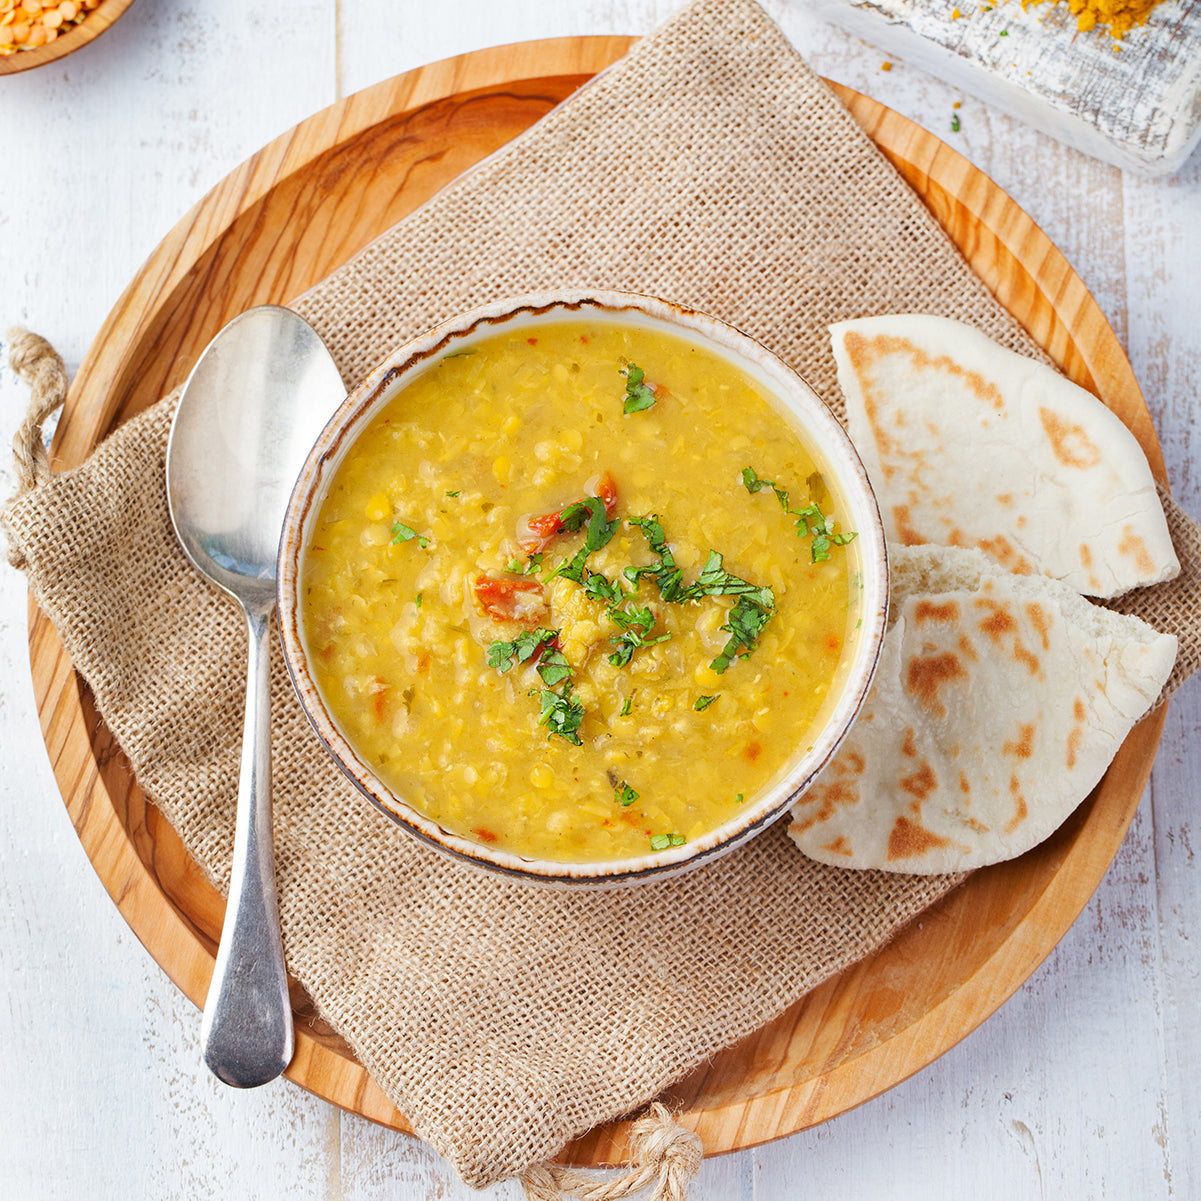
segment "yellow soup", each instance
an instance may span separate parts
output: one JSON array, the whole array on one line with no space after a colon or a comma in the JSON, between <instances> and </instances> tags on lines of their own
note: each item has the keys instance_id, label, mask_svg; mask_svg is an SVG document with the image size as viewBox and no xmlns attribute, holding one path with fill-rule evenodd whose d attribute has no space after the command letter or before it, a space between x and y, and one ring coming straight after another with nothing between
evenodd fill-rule
<instances>
[{"instance_id":1,"label":"yellow soup","mask_svg":"<svg viewBox=\"0 0 1201 1201\"><path fill-rule=\"evenodd\" d=\"M391 791L453 833L531 858L575 862L622 859L679 846L727 822L808 747L858 611L846 544L819 469L792 426L738 369L676 336L603 322L567 321L494 337L442 358L379 412L336 470L312 530L301 565L302 621L312 667L325 704L360 757Z\"/></svg>"}]
</instances>

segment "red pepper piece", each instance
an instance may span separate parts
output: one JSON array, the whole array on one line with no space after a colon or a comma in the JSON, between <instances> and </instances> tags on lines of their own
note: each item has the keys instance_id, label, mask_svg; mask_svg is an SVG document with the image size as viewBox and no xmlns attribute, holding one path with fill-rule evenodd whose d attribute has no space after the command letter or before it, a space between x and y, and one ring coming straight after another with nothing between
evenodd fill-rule
<instances>
[{"instance_id":1,"label":"red pepper piece","mask_svg":"<svg viewBox=\"0 0 1201 1201\"><path fill-rule=\"evenodd\" d=\"M475 580L472 586L477 605L485 615L495 620L515 622L531 629L538 628L546 611L542 584L535 580L518 577L500 577L482 576Z\"/></svg>"}]
</instances>

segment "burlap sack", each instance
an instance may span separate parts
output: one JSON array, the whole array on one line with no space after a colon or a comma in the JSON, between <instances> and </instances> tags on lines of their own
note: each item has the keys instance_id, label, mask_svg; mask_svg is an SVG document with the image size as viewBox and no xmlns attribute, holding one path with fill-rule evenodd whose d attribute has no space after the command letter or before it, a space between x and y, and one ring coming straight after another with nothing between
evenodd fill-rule
<instances>
[{"instance_id":1,"label":"burlap sack","mask_svg":"<svg viewBox=\"0 0 1201 1201\"><path fill-rule=\"evenodd\" d=\"M956 881L836 870L803 860L778 826L725 860L672 882L609 893L554 893L495 880L449 863L405 837L356 794L322 752L278 663L273 676L276 827L281 914L289 966L391 1099L469 1183L479 1186L523 1172L596 1123L635 1109L708 1056L770 1020L807 989L880 945ZM870 142L752 0L700 0L506 149L410 217L294 304L327 340L348 380L356 380L401 340L479 302L554 285L624 289L661 295L719 316L757 336L831 397L838 395L826 324L871 312L922 310L970 320L1006 346L1037 353ZM12 549L145 788L222 891L228 881L241 725L244 641L240 613L193 574L171 534L162 481L172 396L117 431L80 470L52 476L42 470L4 514ZM1131 601L1156 624L1182 634L1182 674L1198 663L1197 637L1182 615L1197 612L1198 536L1172 508L1187 578Z\"/></svg>"}]
</instances>

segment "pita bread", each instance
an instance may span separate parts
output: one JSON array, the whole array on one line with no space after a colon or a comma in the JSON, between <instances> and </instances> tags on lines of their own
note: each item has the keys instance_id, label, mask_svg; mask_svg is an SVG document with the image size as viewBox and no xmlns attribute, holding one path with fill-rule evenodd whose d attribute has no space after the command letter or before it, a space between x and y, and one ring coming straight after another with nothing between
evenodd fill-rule
<instances>
[{"instance_id":1,"label":"pita bread","mask_svg":"<svg viewBox=\"0 0 1201 1201\"><path fill-rule=\"evenodd\" d=\"M847 400L849 429L879 499L888 539L906 545L929 544L977 547L1006 569L1020 573L1039 572L1064 581L1084 595L1108 597L1177 576L1179 569L1152 474L1137 439L1102 402L1049 367L1002 348L974 328L937 316L897 315L850 321L830 327L840 384Z\"/></svg>"},{"instance_id":2,"label":"pita bread","mask_svg":"<svg viewBox=\"0 0 1201 1201\"><path fill-rule=\"evenodd\" d=\"M793 809L789 835L806 855L823 863L915 874L954 872L1013 858L1040 842L1060 825L1097 784L1129 730L1156 700L1176 658L1176 637L1159 634L1139 619L1092 605L1068 587L1042 576L1021 576L1001 571L977 550L893 547L891 620L872 691L839 752Z\"/></svg>"}]
</instances>

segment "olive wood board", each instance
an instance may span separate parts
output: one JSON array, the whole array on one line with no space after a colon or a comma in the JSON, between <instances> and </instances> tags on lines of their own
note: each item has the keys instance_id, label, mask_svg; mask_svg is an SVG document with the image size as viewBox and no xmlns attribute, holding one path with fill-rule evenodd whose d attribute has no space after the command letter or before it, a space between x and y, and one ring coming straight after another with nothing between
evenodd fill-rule
<instances>
[{"instance_id":1,"label":"olive wood board","mask_svg":"<svg viewBox=\"0 0 1201 1201\"><path fill-rule=\"evenodd\" d=\"M229 319L255 303L283 303L322 278L476 162L501 147L628 49L631 37L579 37L522 43L473 53L424 66L350 96L273 141L229 175L181 220L148 259L111 312L72 383L53 449L57 469L78 465L108 432L183 381L206 344ZM664 1097L711 1155L750 1147L820 1123L892 1087L948 1050L998 1008L1047 956L1095 891L1123 837L1147 783L1166 713L1164 706L1133 729L1098 788L1053 837L1018 860L978 871L881 950L806 994L769 1025L718 1055L671 1088ZM69 813L89 859L126 921L165 972L199 1007L210 980L225 905L157 809L148 802L47 618L30 602L30 646L34 690L47 750ZM868 98L834 84L852 114L920 196L994 293L1072 378L1101 396L1134 430L1161 480L1164 467L1147 410L1118 339L1081 281L1030 218L982 173L932 135ZM294 983L297 1049L287 1077L343 1109L404 1132L411 1128ZM629 1122L615 1121L588 1132L563 1151L563 1162L598 1166L625 1162Z\"/></svg>"}]
</instances>

